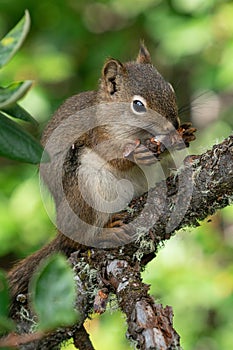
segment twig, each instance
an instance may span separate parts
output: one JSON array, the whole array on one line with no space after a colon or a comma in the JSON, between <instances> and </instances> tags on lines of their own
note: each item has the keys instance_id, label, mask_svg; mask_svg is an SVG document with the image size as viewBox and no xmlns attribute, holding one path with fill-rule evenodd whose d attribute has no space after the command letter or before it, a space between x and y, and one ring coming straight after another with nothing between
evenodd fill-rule
<instances>
[{"instance_id":1,"label":"twig","mask_svg":"<svg viewBox=\"0 0 233 350\"><path fill-rule=\"evenodd\" d=\"M73 338L74 342L74 346L80 350L94 350L94 348L91 342L89 335L83 325L74 333Z\"/></svg>"},{"instance_id":2,"label":"twig","mask_svg":"<svg viewBox=\"0 0 233 350\"><path fill-rule=\"evenodd\" d=\"M21 345L26 344L30 342L36 341L42 339L42 337L46 334L43 332L39 332L39 331L35 333L18 334L16 333L11 333L9 334L5 337L0 339L0 347L17 347L17 348Z\"/></svg>"}]
</instances>

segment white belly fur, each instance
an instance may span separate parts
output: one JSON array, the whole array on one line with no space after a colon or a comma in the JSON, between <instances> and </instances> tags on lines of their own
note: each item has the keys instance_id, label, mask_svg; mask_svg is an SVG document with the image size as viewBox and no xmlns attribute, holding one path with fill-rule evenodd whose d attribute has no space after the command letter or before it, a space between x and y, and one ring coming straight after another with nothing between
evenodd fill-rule
<instances>
[{"instance_id":1,"label":"white belly fur","mask_svg":"<svg viewBox=\"0 0 233 350\"><path fill-rule=\"evenodd\" d=\"M123 210L132 199L146 192L151 188L154 187L157 182L165 178L159 162L153 165L141 167L141 169L136 165L131 168L127 171L121 171L117 170L111 166L95 152L90 149L86 149L81 158L81 164L78 172L79 180L79 188L85 201L93 208L101 212L112 213Z\"/></svg>"}]
</instances>

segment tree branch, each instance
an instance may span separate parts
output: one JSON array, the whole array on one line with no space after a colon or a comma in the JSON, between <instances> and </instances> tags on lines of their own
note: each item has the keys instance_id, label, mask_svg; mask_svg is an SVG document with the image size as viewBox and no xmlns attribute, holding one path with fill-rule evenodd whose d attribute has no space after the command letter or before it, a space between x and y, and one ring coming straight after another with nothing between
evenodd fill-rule
<instances>
[{"instance_id":1,"label":"tree branch","mask_svg":"<svg viewBox=\"0 0 233 350\"><path fill-rule=\"evenodd\" d=\"M136 342L139 349L180 349L179 336L174 329L172 325L173 312L171 307L163 308L161 304L156 304L152 297L148 293L150 287L142 282L140 274L140 268L138 264L134 266L130 266L128 262L124 260L119 260L115 259L107 265L107 277L108 275L110 285L113 286L117 297L120 308L126 314L128 327L128 338Z\"/></svg>"},{"instance_id":2,"label":"tree branch","mask_svg":"<svg viewBox=\"0 0 233 350\"><path fill-rule=\"evenodd\" d=\"M148 228L153 235L155 243L155 250L160 242L167 239L178 230L187 226L199 226L199 222L212 215L219 209L223 208L232 203L233 197L233 136L230 136L221 143L215 146L210 150L199 156L188 156L184 161L184 166L174 175L166 180L166 184L162 182L149 192L149 201L148 199L148 193L133 201L130 206L133 213L130 218L128 213L125 213L125 222L128 222L136 217L137 220L136 224L140 227ZM153 228L150 226L154 222Z\"/></svg>"},{"instance_id":3,"label":"tree branch","mask_svg":"<svg viewBox=\"0 0 233 350\"><path fill-rule=\"evenodd\" d=\"M70 328L68 333L65 329L58 330L46 340L38 341L36 349L52 348L47 345L56 343L73 336L78 347L78 342L82 337L77 336L77 329L82 330L84 319L94 311L101 313L105 311L108 293L115 293L121 310L126 314L128 325L128 338L133 339L139 349L154 349L158 350L171 349L180 349L179 336L174 329L172 323L172 309L168 306L164 308L156 303L148 293L150 287L142 283L140 273L143 267L155 257L158 248L162 242L170 238L179 229L188 226L198 226L200 221L211 215L217 210L232 203L233 197L233 135L222 142L200 156L190 156L185 159L184 164L175 175L160 183L152 190L131 202L128 210L122 213L123 220L137 235L137 239L131 243L119 248L106 250L90 249L81 250L71 255L70 260L75 272L78 291L76 307L82 315L80 324ZM92 344L82 345L81 349L92 349Z\"/></svg>"},{"instance_id":4,"label":"tree branch","mask_svg":"<svg viewBox=\"0 0 233 350\"><path fill-rule=\"evenodd\" d=\"M85 329L83 325L74 333L73 338L75 347L80 350L94 350L94 348L90 340L89 335Z\"/></svg>"}]
</instances>

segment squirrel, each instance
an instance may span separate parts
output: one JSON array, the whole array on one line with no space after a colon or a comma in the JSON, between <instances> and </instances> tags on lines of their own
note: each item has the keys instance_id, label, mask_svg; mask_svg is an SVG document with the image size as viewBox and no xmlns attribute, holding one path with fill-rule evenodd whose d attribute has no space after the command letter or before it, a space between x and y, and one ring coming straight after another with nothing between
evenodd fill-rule
<instances>
[{"instance_id":1,"label":"squirrel","mask_svg":"<svg viewBox=\"0 0 233 350\"><path fill-rule=\"evenodd\" d=\"M55 113L43 133L41 141L43 146L48 150L50 161L41 164L41 175L55 200L57 216L58 233L54 240L40 250L18 263L8 274L9 282L13 303L16 303L17 295L22 293L26 295L29 281L35 269L42 260L54 252L61 252L68 256L83 244L102 248L120 245L129 242L132 238L127 230L127 225L121 222L119 212L126 207L130 200L148 191L156 183L150 179L155 175L158 156L145 144L149 140L154 140L156 146L160 145L159 136L163 136L181 128L178 112L175 93L170 83L166 82L162 76L152 64L150 54L145 46L141 44L137 60L123 63L116 59L110 58L104 64L98 90L83 92L68 98ZM195 138L192 132L196 130L189 125L184 127L182 137L186 145Z\"/></svg>"}]
</instances>

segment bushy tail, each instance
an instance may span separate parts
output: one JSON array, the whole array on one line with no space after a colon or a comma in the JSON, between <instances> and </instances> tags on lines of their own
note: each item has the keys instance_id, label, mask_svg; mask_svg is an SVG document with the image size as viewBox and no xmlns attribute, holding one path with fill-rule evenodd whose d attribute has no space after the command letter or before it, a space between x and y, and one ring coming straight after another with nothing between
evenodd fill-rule
<instances>
[{"instance_id":1,"label":"bushy tail","mask_svg":"<svg viewBox=\"0 0 233 350\"><path fill-rule=\"evenodd\" d=\"M17 302L17 295L21 294L27 294L28 290L28 285L31 278L34 272L43 259L47 258L50 255L57 252L61 252L68 256L73 252L71 251L77 250L77 243L71 240L63 235L59 233L55 238L55 239L38 251L29 256L18 263L10 270L8 274L8 278L10 289L11 299L12 297L11 314Z\"/></svg>"}]
</instances>

